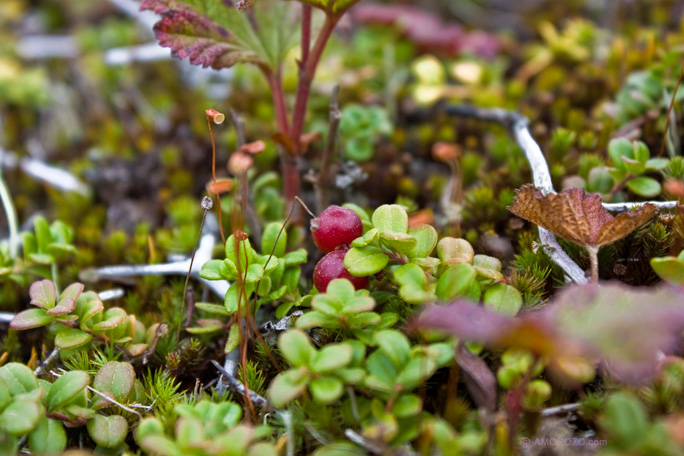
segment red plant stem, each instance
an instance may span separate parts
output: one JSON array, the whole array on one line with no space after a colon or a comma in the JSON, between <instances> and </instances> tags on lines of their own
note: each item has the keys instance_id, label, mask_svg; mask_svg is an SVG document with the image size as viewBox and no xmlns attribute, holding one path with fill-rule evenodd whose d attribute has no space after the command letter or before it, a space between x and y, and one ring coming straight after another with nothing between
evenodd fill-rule
<instances>
[{"instance_id":1,"label":"red plant stem","mask_svg":"<svg viewBox=\"0 0 684 456\"><path fill-rule=\"evenodd\" d=\"M275 111L277 125L280 132L287 135L289 130L289 126L282 82L281 69L278 69L277 73L273 73L268 70L264 70L264 74L268 82L272 95Z\"/></svg>"},{"instance_id":2,"label":"red plant stem","mask_svg":"<svg viewBox=\"0 0 684 456\"><path fill-rule=\"evenodd\" d=\"M216 149L212 131L211 126L211 121L207 115L207 119L210 137L212 145L212 167L213 189L216 194L217 203L218 219L221 237L224 245L226 241L225 236L223 231L222 218L222 213L221 204L220 193L217 188L216 179L216 174L215 170L216 166Z\"/></svg>"},{"instance_id":3,"label":"red plant stem","mask_svg":"<svg viewBox=\"0 0 684 456\"><path fill-rule=\"evenodd\" d=\"M306 4L302 4L302 16L301 49L301 63L308 61L310 46L311 36L311 27L312 9L311 5Z\"/></svg>"},{"instance_id":4,"label":"red plant stem","mask_svg":"<svg viewBox=\"0 0 684 456\"><path fill-rule=\"evenodd\" d=\"M306 61L302 61L299 76L299 80L297 89L292 123L289 135L295 147L295 155L301 154L301 149L300 140L302 133L308 100L312 81L325 46L333 31L340 16L326 15L324 23L317 37L313 47Z\"/></svg>"}]
</instances>

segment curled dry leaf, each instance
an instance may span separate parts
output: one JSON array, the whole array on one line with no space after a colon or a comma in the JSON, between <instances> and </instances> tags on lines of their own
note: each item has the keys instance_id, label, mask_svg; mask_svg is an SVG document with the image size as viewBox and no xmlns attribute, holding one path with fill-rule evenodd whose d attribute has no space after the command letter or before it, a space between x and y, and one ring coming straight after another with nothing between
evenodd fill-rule
<instances>
[{"instance_id":1,"label":"curled dry leaf","mask_svg":"<svg viewBox=\"0 0 684 456\"><path fill-rule=\"evenodd\" d=\"M615 218L603 207L599 194L591 194L580 188L565 189L561 193L544 195L532 184L527 184L520 188L513 204L508 209L516 215L532 222L567 240L588 248L596 248L613 243L626 236L649 220L658 209L648 202L635 211L620 214Z\"/></svg>"}]
</instances>

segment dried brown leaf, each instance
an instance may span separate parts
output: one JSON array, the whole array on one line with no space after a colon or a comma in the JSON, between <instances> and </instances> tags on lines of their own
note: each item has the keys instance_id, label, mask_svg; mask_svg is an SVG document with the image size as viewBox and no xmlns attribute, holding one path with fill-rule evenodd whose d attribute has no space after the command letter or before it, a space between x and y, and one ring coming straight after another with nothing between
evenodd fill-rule
<instances>
[{"instance_id":1,"label":"dried brown leaf","mask_svg":"<svg viewBox=\"0 0 684 456\"><path fill-rule=\"evenodd\" d=\"M509 210L518 216L534 223L565 239L583 246L597 248L614 242L624 237L649 220L657 210L655 206L647 203L635 211L620 214L614 218L602 205L599 194L591 194L580 188L565 189L560 194L549 194L545 196L531 184L527 184L518 190L516 198Z\"/></svg>"}]
</instances>

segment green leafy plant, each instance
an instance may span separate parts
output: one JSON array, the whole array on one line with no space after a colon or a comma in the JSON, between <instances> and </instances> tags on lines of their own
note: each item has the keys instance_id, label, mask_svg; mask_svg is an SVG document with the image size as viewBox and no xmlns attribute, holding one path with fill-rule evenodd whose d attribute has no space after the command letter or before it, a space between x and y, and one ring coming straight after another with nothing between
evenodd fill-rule
<instances>
[{"instance_id":1,"label":"green leafy plant","mask_svg":"<svg viewBox=\"0 0 684 456\"><path fill-rule=\"evenodd\" d=\"M677 257L671 256L652 258L650 262L651 266L658 276L662 279L669 282L680 285L684 285L684 249Z\"/></svg>"},{"instance_id":2,"label":"green leafy plant","mask_svg":"<svg viewBox=\"0 0 684 456\"><path fill-rule=\"evenodd\" d=\"M51 281L46 279L32 284L29 290L31 300L30 304L37 307L17 313L9 324L11 328L17 330L25 330L49 325L50 332L55 336L54 342L57 349L64 350L80 348L90 344L93 339L101 342L121 344L126 344L130 353L136 355L143 352L154 335L154 328L147 329L132 315L127 314L123 309L115 307L105 310L102 302L95 292L83 292L84 285L79 283L70 284L58 296L56 285Z\"/></svg>"},{"instance_id":3,"label":"green leafy plant","mask_svg":"<svg viewBox=\"0 0 684 456\"><path fill-rule=\"evenodd\" d=\"M667 166L669 160L661 158L650 158L649 148L641 141L631 142L623 138L611 140L608 146L608 152L612 159L614 168L608 170L615 181L615 187L611 190L613 194L625 187L639 196L651 198L660 194L662 190L660 183L655 179L644 175L661 170Z\"/></svg>"},{"instance_id":4,"label":"green leafy plant","mask_svg":"<svg viewBox=\"0 0 684 456\"><path fill-rule=\"evenodd\" d=\"M299 282L301 271L299 265L306 262L307 256L305 248L286 253L287 235L281 223L273 222L264 229L261 245L262 255L253 249L248 238L237 240L235 235L231 235L225 242L225 260L211 260L202 266L200 276L208 280L227 280L232 282L225 297L225 310L230 315L237 313L239 308L245 313L251 295L255 292L258 297L257 305L281 301L288 301L285 305L288 309L301 297L299 293ZM240 286L244 282L244 291ZM236 280L240 274L240 281Z\"/></svg>"},{"instance_id":5,"label":"green leafy plant","mask_svg":"<svg viewBox=\"0 0 684 456\"><path fill-rule=\"evenodd\" d=\"M374 148L375 142L380 135L389 135L392 131L392 125L385 110L376 106L365 107L357 104L352 104L345 106L342 110L342 116L340 122L339 130L342 140L344 149L343 156L346 160L363 161L370 160L374 154Z\"/></svg>"}]
</instances>

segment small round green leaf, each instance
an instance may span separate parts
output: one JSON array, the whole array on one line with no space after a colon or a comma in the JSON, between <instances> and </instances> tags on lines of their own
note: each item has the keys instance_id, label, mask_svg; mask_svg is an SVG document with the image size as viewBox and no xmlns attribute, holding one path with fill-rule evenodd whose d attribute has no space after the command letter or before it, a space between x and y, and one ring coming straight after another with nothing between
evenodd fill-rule
<instances>
[{"instance_id":1,"label":"small round green leaf","mask_svg":"<svg viewBox=\"0 0 684 456\"><path fill-rule=\"evenodd\" d=\"M489 287L484 294L484 307L504 315L515 316L522 306L523 302L522 295L517 289L509 285L501 283L496 283Z\"/></svg>"},{"instance_id":2,"label":"small round green leaf","mask_svg":"<svg viewBox=\"0 0 684 456\"><path fill-rule=\"evenodd\" d=\"M660 278L669 282L682 285L684 284L684 261L674 257L664 257L660 258L653 258L650 263L653 269Z\"/></svg>"},{"instance_id":3,"label":"small round green leaf","mask_svg":"<svg viewBox=\"0 0 684 456\"><path fill-rule=\"evenodd\" d=\"M86 332L76 328L69 328L59 332L55 337L55 348L62 350L80 347L89 343L92 339L92 335Z\"/></svg>"},{"instance_id":4,"label":"small round green leaf","mask_svg":"<svg viewBox=\"0 0 684 456\"><path fill-rule=\"evenodd\" d=\"M47 325L53 321L52 317L47 314L45 309L39 308L33 308L22 311L14 316L10 323L10 328L17 330L23 330L35 328Z\"/></svg>"},{"instance_id":5,"label":"small round green leaf","mask_svg":"<svg viewBox=\"0 0 684 456\"><path fill-rule=\"evenodd\" d=\"M406 210L398 205L395 204L391 205L382 205L375 210L372 216L372 220L373 226L381 232L407 233L408 229L408 216Z\"/></svg>"},{"instance_id":6,"label":"small round green leaf","mask_svg":"<svg viewBox=\"0 0 684 456\"><path fill-rule=\"evenodd\" d=\"M659 182L652 178L643 176L628 180L626 185L631 191L640 196L645 197L655 197L661 193L661 186Z\"/></svg>"},{"instance_id":7,"label":"small round green leaf","mask_svg":"<svg viewBox=\"0 0 684 456\"><path fill-rule=\"evenodd\" d=\"M351 346L344 344L332 344L324 347L313 356L310 365L312 371L319 373L329 373L342 368L348 365L352 359L353 350Z\"/></svg>"},{"instance_id":8,"label":"small round green leaf","mask_svg":"<svg viewBox=\"0 0 684 456\"><path fill-rule=\"evenodd\" d=\"M359 277L368 276L379 272L389 263L389 258L383 251L371 245L359 248L354 247L347 252L344 258L344 265L351 275Z\"/></svg>"},{"instance_id":9,"label":"small round green leaf","mask_svg":"<svg viewBox=\"0 0 684 456\"><path fill-rule=\"evenodd\" d=\"M12 362L0 367L0 377L4 382L12 396L16 396L28 393L39 387L38 382L31 369L20 363Z\"/></svg>"},{"instance_id":10,"label":"small round green leaf","mask_svg":"<svg viewBox=\"0 0 684 456\"><path fill-rule=\"evenodd\" d=\"M115 399L120 402L126 402L133 388L136 377L135 371L132 365L126 362L110 361L103 366L95 377L93 383L93 388L101 392L109 392L113 394Z\"/></svg>"},{"instance_id":11,"label":"small round green leaf","mask_svg":"<svg viewBox=\"0 0 684 456\"><path fill-rule=\"evenodd\" d=\"M278 339L278 348L285 359L292 365L297 367L308 365L312 357L316 352L308 336L303 332L299 330L291 330L281 334Z\"/></svg>"},{"instance_id":12,"label":"small round green leaf","mask_svg":"<svg viewBox=\"0 0 684 456\"><path fill-rule=\"evenodd\" d=\"M46 399L48 411L52 412L66 405L73 400L86 389L90 382L90 377L88 373L83 371L71 371L64 374L55 381L49 391Z\"/></svg>"},{"instance_id":13,"label":"small round green leaf","mask_svg":"<svg viewBox=\"0 0 684 456\"><path fill-rule=\"evenodd\" d=\"M268 394L270 403L277 407L283 407L303 393L307 386L309 378L302 369L284 371L277 375L274 379L269 388Z\"/></svg>"},{"instance_id":14,"label":"small round green leaf","mask_svg":"<svg viewBox=\"0 0 684 456\"><path fill-rule=\"evenodd\" d=\"M449 266L439 279L436 288L436 294L439 299L445 301L453 299L467 293L471 285L475 280L477 273L474 267L465 263L460 263Z\"/></svg>"},{"instance_id":15,"label":"small round green leaf","mask_svg":"<svg viewBox=\"0 0 684 456\"><path fill-rule=\"evenodd\" d=\"M107 416L99 415L95 415L92 419L88 421L86 427L91 437L96 444L105 448L114 448L120 445L125 439L128 433L128 424L125 418L119 415L113 415Z\"/></svg>"},{"instance_id":16,"label":"small round green leaf","mask_svg":"<svg viewBox=\"0 0 684 456\"><path fill-rule=\"evenodd\" d=\"M344 391L344 384L340 379L330 376L324 376L315 379L311 382L310 389L313 397L316 402L323 404L328 404L333 402L340 398Z\"/></svg>"},{"instance_id":17,"label":"small round green leaf","mask_svg":"<svg viewBox=\"0 0 684 456\"><path fill-rule=\"evenodd\" d=\"M20 436L31 432L38 424L44 413L42 406L30 400L14 400L10 405L6 407L0 415L0 429L9 434L16 436Z\"/></svg>"},{"instance_id":18,"label":"small round green leaf","mask_svg":"<svg viewBox=\"0 0 684 456\"><path fill-rule=\"evenodd\" d=\"M431 254L438 242L438 234L436 230L433 226L427 224L423 224L415 227L409 228L408 234L414 237L417 241L415 246L412 251L407 254L411 258L423 258L427 257Z\"/></svg>"},{"instance_id":19,"label":"small round green leaf","mask_svg":"<svg viewBox=\"0 0 684 456\"><path fill-rule=\"evenodd\" d=\"M49 455L57 455L62 453L66 447L67 441L67 436L61 421L43 417L40 421L38 426L28 437L29 448L32 454Z\"/></svg>"},{"instance_id":20,"label":"small round green leaf","mask_svg":"<svg viewBox=\"0 0 684 456\"><path fill-rule=\"evenodd\" d=\"M287 233L283 228L283 223L273 222L265 226L262 236L261 251L262 255L271 255L271 253L276 257L282 257L285 253L287 242Z\"/></svg>"}]
</instances>

